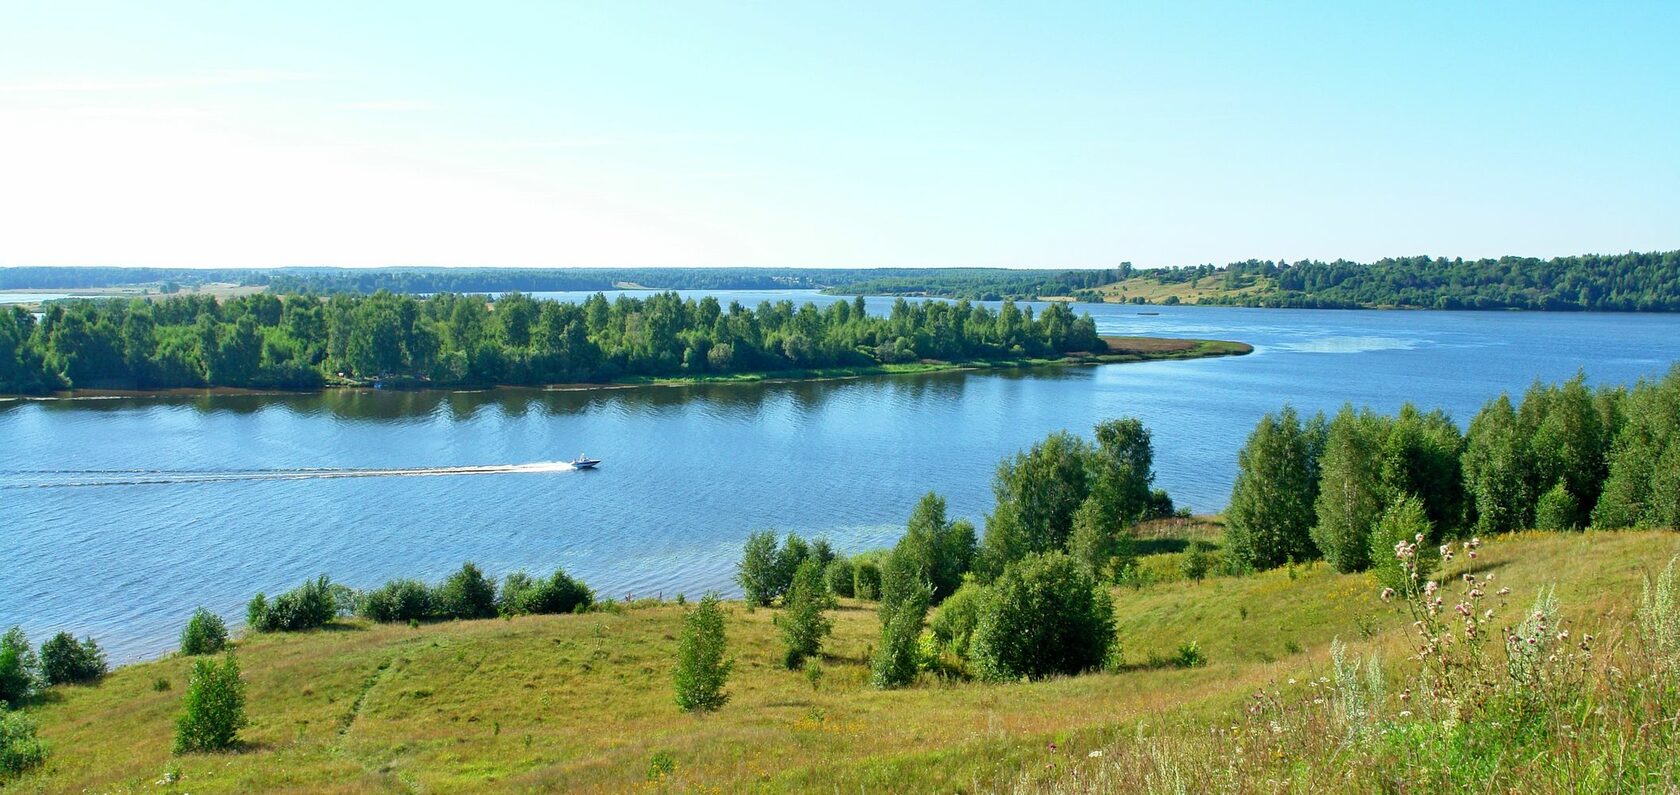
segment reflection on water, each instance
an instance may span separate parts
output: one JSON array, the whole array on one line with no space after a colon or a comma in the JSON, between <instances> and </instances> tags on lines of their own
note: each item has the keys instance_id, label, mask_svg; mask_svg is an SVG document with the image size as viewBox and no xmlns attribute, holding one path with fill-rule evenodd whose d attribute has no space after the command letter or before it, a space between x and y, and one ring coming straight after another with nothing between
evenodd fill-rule
<instances>
[{"instance_id":1,"label":"reflection on water","mask_svg":"<svg viewBox=\"0 0 1680 795\"><path fill-rule=\"evenodd\" d=\"M1658 316L1477 314L1157 308L1158 316L1115 305L1091 308L1103 333L1228 338L1254 343L1257 353L1241 358L1024 371L931 374L797 383L711 384L576 391L336 391L318 394L202 395L104 400L0 401L0 530L8 564L0 567L0 627L20 623L37 639L62 629L97 635L120 661L165 651L197 603L236 619L251 593L281 589L321 572L361 588L398 576L439 577L470 558L494 573L564 566L609 595L735 590L731 582L740 542L752 530L766 528L828 536L843 550L890 544L914 501L931 488L948 497L952 513L982 522L997 460L1058 429L1086 432L1101 418L1137 415L1155 432L1159 485L1196 510L1219 510L1228 496L1238 446L1261 414L1289 401L1308 413L1350 401L1393 412L1407 398L1449 410L1462 424L1493 394L1587 370L1593 380L1620 382L1661 374L1679 354L1680 318ZM95 488L6 488L40 483L44 470L148 470L159 483L107 483ZM604 460L597 472L531 471L529 465L568 459L581 451ZM396 474L343 477L296 476L339 471Z\"/></svg>"}]
</instances>

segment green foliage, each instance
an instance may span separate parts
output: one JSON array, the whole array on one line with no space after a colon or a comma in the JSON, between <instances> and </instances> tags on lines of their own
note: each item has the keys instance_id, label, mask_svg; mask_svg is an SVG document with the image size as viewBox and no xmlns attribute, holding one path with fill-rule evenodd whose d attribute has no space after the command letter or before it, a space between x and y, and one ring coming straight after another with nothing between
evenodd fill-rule
<instances>
[{"instance_id":1,"label":"green foliage","mask_svg":"<svg viewBox=\"0 0 1680 795\"><path fill-rule=\"evenodd\" d=\"M799 669L807 658L814 656L820 651L822 640L832 632L834 622L824 614L835 607L834 599L824 579L822 565L816 558L809 558L799 566L784 601L784 611L776 620L786 646L785 664L791 669Z\"/></svg>"},{"instance_id":2,"label":"green foliage","mask_svg":"<svg viewBox=\"0 0 1680 795\"><path fill-rule=\"evenodd\" d=\"M1101 581L1114 581L1136 559L1135 538L1130 530L1122 528L1110 519L1099 500L1092 498L1085 501L1075 515L1073 527L1067 543L1067 551Z\"/></svg>"},{"instance_id":3,"label":"green foliage","mask_svg":"<svg viewBox=\"0 0 1680 795\"><path fill-rule=\"evenodd\" d=\"M43 644L40 653L40 668L42 677L48 685L71 684L83 684L97 681L107 673L108 667L105 655L93 639L88 637L79 642L69 632L59 632Z\"/></svg>"},{"instance_id":4,"label":"green foliage","mask_svg":"<svg viewBox=\"0 0 1680 795\"><path fill-rule=\"evenodd\" d=\"M1380 472L1384 491L1385 507L1404 494L1411 494L1422 500L1432 525L1442 534L1454 533L1463 525L1466 511L1463 473L1461 463L1465 442L1461 432L1450 416L1438 409L1425 414L1407 402L1392 421L1387 422L1381 448Z\"/></svg>"},{"instance_id":5,"label":"green foliage","mask_svg":"<svg viewBox=\"0 0 1680 795\"><path fill-rule=\"evenodd\" d=\"M773 601L785 595L800 564L811 555L810 546L796 535L790 533L778 549L774 531L767 530L750 534L744 546L742 558L737 567L737 581L742 587L745 598L750 605L767 606Z\"/></svg>"},{"instance_id":6,"label":"green foliage","mask_svg":"<svg viewBox=\"0 0 1680 795\"><path fill-rule=\"evenodd\" d=\"M1466 489L1475 509L1477 530L1484 534L1513 531L1527 526L1533 510L1528 444L1508 395L1502 395L1484 406L1471 423L1467 436L1463 464Z\"/></svg>"},{"instance_id":7,"label":"green foliage","mask_svg":"<svg viewBox=\"0 0 1680 795\"><path fill-rule=\"evenodd\" d=\"M306 582L294 589L269 600L259 592L248 605L247 614L249 627L256 632L289 631L303 631L323 627L340 613L338 600L327 575Z\"/></svg>"},{"instance_id":8,"label":"green foliage","mask_svg":"<svg viewBox=\"0 0 1680 795\"><path fill-rule=\"evenodd\" d=\"M734 663L733 659L727 657L724 618L718 594L708 592L693 610L684 616L674 676L677 706L685 712L714 711L724 706L729 697L724 688Z\"/></svg>"},{"instance_id":9,"label":"green foliage","mask_svg":"<svg viewBox=\"0 0 1680 795\"><path fill-rule=\"evenodd\" d=\"M1200 581L1206 577L1213 563L1211 552L1213 548L1211 544L1201 539L1192 539L1189 544L1180 562L1181 572L1186 579L1192 581Z\"/></svg>"},{"instance_id":10,"label":"green foliage","mask_svg":"<svg viewBox=\"0 0 1680 795\"><path fill-rule=\"evenodd\" d=\"M879 555L859 555L853 559L854 579L854 597L863 600L878 600L881 595L882 579L881 562L884 558Z\"/></svg>"},{"instance_id":11,"label":"green foliage","mask_svg":"<svg viewBox=\"0 0 1680 795\"><path fill-rule=\"evenodd\" d=\"M992 587L973 633L971 651L975 669L982 678L999 681L1078 673L1102 667L1115 641L1114 609L1108 594L1079 563L1062 552L1030 556L1008 567Z\"/></svg>"},{"instance_id":12,"label":"green foliage","mask_svg":"<svg viewBox=\"0 0 1680 795\"><path fill-rule=\"evenodd\" d=\"M892 554L913 567L916 576L931 586L933 603L938 603L955 591L970 568L977 549L974 526L966 521L946 521L946 501L931 491L920 500L910 516L905 534L896 545Z\"/></svg>"},{"instance_id":13,"label":"green foliage","mask_svg":"<svg viewBox=\"0 0 1680 795\"><path fill-rule=\"evenodd\" d=\"M1645 527L1680 527L1680 365L1676 365L1660 382L1640 381L1620 403L1622 421L1608 452L1608 475L1601 498L1592 511L1592 526L1602 528Z\"/></svg>"},{"instance_id":14,"label":"green foliage","mask_svg":"<svg viewBox=\"0 0 1680 795\"><path fill-rule=\"evenodd\" d=\"M882 625L881 640L871 661L871 680L876 688L888 689L906 686L915 680L921 661L918 641L931 600L932 589L922 577L915 561L893 554L887 558L882 569L881 604L879 610Z\"/></svg>"},{"instance_id":15,"label":"green foliage","mask_svg":"<svg viewBox=\"0 0 1680 795\"><path fill-rule=\"evenodd\" d=\"M995 576L1009 563L1031 554L1063 548L1072 529L1074 516L1089 494L1087 459L1090 455L1089 445L1071 434L1059 431L1029 449L1001 462L994 477L995 511L987 519L984 543L984 569L988 576Z\"/></svg>"},{"instance_id":16,"label":"green foliage","mask_svg":"<svg viewBox=\"0 0 1680 795\"><path fill-rule=\"evenodd\" d=\"M1320 477L1315 504L1317 521L1311 532L1311 538L1326 560L1340 572L1361 571L1369 565L1370 532L1384 510L1386 495L1379 468L1373 465L1378 461L1388 429L1383 419L1368 410L1356 412L1351 405L1345 405L1330 423L1320 467Z\"/></svg>"},{"instance_id":17,"label":"green foliage","mask_svg":"<svg viewBox=\"0 0 1680 795\"><path fill-rule=\"evenodd\" d=\"M1293 408L1286 405L1278 415L1266 414L1249 437L1238 457L1239 470L1226 515L1226 555L1233 564L1243 568L1264 569L1316 557L1317 551L1310 534L1316 522L1315 507L1319 478L1318 451L1324 447L1316 428L1323 427L1319 422L1304 428Z\"/></svg>"},{"instance_id":18,"label":"green foliage","mask_svg":"<svg viewBox=\"0 0 1680 795\"><path fill-rule=\"evenodd\" d=\"M15 309L0 314L0 391L37 392L60 387L318 387L342 373L350 378L447 385L530 384L836 367L866 367L919 359L978 360L1057 355L1100 348L1093 322L1058 304L1034 316L1008 304L998 310L963 303L901 302L888 317L869 316L858 302L795 306L792 301L722 307L715 298L683 299L673 292L609 301L600 293L579 304L535 299L503 288L496 300L433 289L427 298L376 291L369 295L250 295L219 302L210 296L180 296L151 300L54 302L39 321ZM386 281L471 283L470 277L370 274L350 290ZM279 276L281 290L321 277ZM574 283L599 283L594 274Z\"/></svg>"},{"instance_id":19,"label":"green foliage","mask_svg":"<svg viewBox=\"0 0 1680 795\"><path fill-rule=\"evenodd\" d=\"M392 579L382 586L362 594L355 612L362 617L380 623L404 622L424 620L433 615L432 594L424 583L413 579Z\"/></svg>"},{"instance_id":20,"label":"green foliage","mask_svg":"<svg viewBox=\"0 0 1680 795\"><path fill-rule=\"evenodd\" d=\"M1580 513L1579 504L1561 479L1541 496L1535 507L1535 529L1557 531L1574 530L1580 528Z\"/></svg>"},{"instance_id":21,"label":"green foliage","mask_svg":"<svg viewBox=\"0 0 1680 795\"><path fill-rule=\"evenodd\" d=\"M667 751L656 751L650 757L647 775L648 782L661 782L674 775L676 764L673 755Z\"/></svg>"},{"instance_id":22,"label":"green foliage","mask_svg":"<svg viewBox=\"0 0 1680 795\"><path fill-rule=\"evenodd\" d=\"M1207 665L1207 658L1197 642L1192 640L1179 644L1171 660L1172 666L1180 668L1193 668Z\"/></svg>"},{"instance_id":23,"label":"green foliage","mask_svg":"<svg viewBox=\"0 0 1680 795\"><path fill-rule=\"evenodd\" d=\"M494 579L488 577L473 563L467 562L435 589L431 598L435 617L447 619L472 619L491 618L497 615L496 585Z\"/></svg>"},{"instance_id":24,"label":"green foliage","mask_svg":"<svg viewBox=\"0 0 1680 795\"><path fill-rule=\"evenodd\" d=\"M33 696L40 680L39 661L26 635L20 627L14 626L0 637L0 702L17 707Z\"/></svg>"},{"instance_id":25,"label":"green foliage","mask_svg":"<svg viewBox=\"0 0 1680 795\"><path fill-rule=\"evenodd\" d=\"M503 615L547 614L568 614L587 610L594 604L594 594L583 582L572 577L562 570L558 569L546 580L535 580L520 571L505 577L498 603Z\"/></svg>"},{"instance_id":26,"label":"green foliage","mask_svg":"<svg viewBox=\"0 0 1680 795\"><path fill-rule=\"evenodd\" d=\"M825 579L831 592L838 597L851 598L855 595L855 574L852 560L845 558L837 558L828 564L825 570Z\"/></svg>"},{"instance_id":27,"label":"green foliage","mask_svg":"<svg viewBox=\"0 0 1680 795\"><path fill-rule=\"evenodd\" d=\"M180 650L183 655L194 656L216 653L222 651L228 640L228 633L225 623L219 616L200 606L192 615L183 630L181 637Z\"/></svg>"},{"instance_id":28,"label":"green foliage","mask_svg":"<svg viewBox=\"0 0 1680 795\"><path fill-rule=\"evenodd\" d=\"M985 586L970 578L940 605L929 624L935 642L960 660L969 660L972 638L990 590Z\"/></svg>"},{"instance_id":29,"label":"green foliage","mask_svg":"<svg viewBox=\"0 0 1680 795\"><path fill-rule=\"evenodd\" d=\"M16 776L41 764L47 757L47 748L38 738L35 722L25 713L0 707L0 782L6 777Z\"/></svg>"},{"instance_id":30,"label":"green foliage","mask_svg":"<svg viewBox=\"0 0 1680 795\"><path fill-rule=\"evenodd\" d=\"M1435 531L1422 501L1410 494L1404 494L1388 506L1370 536L1369 558L1372 562L1371 571L1380 583L1402 594L1422 586L1421 580L1428 580L1440 560L1438 550L1431 542ZM1417 582L1412 579L1412 572L1396 557L1397 547L1403 542L1412 550L1410 560L1414 561Z\"/></svg>"},{"instance_id":31,"label":"green foliage","mask_svg":"<svg viewBox=\"0 0 1680 795\"><path fill-rule=\"evenodd\" d=\"M1680 558L1671 558L1654 583L1649 576L1644 577L1640 603L1635 615L1637 634L1644 651L1660 673L1670 677L1680 674L1680 572L1676 572Z\"/></svg>"},{"instance_id":32,"label":"green foliage","mask_svg":"<svg viewBox=\"0 0 1680 795\"><path fill-rule=\"evenodd\" d=\"M247 725L245 710L245 685L241 678L238 663L231 651L219 661L212 659L195 659L182 710L177 720L173 750L175 754L229 750L236 745L238 731Z\"/></svg>"}]
</instances>

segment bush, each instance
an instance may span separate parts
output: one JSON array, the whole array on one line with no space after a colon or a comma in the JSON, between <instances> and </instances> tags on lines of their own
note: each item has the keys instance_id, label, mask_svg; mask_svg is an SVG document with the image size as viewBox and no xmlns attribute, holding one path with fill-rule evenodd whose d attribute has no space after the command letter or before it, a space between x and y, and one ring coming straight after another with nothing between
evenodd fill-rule
<instances>
[{"instance_id":1,"label":"bush","mask_svg":"<svg viewBox=\"0 0 1680 795\"><path fill-rule=\"evenodd\" d=\"M937 604L956 590L961 584L963 575L972 567L977 545L974 526L966 521L948 521L946 517L946 501L931 491L919 501L908 520L906 532L896 545L892 554L913 564L917 576L931 586L933 603Z\"/></svg>"},{"instance_id":2,"label":"bush","mask_svg":"<svg viewBox=\"0 0 1680 795\"><path fill-rule=\"evenodd\" d=\"M568 614L586 610L594 604L594 593L582 582L571 577L562 570L556 570L552 576L545 580L535 580L522 572L516 572L505 579L499 601L502 613L506 615L551 614Z\"/></svg>"},{"instance_id":3,"label":"bush","mask_svg":"<svg viewBox=\"0 0 1680 795\"><path fill-rule=\"evenodd\" d=\"M674 677L677 706L686 712L713 711L722 707L730 696L723 690L733 666L733 660L725 658L726 642L723 613L717 593L707 593L696 608L685 616L678 648L678 656Z\"/></svg>"},{"instance_id":4,"label":"bush","mask_svg":"<svg viewBox=\"0 0 1680 795\"><path fill-rule=\"evenodd\" d=\"M448 619L472 619L491 618L497 616L496 589L494 580L486 577L474 563L466 562L459 571L451 575L437 588L432 597L433 612L436 617Z\"/></svg>"},{"instance_id":5,"label":"bush","mask_svg":"<svg viewBox=\"0 0 1680 795\"><path fill-rule=\"evenodd\" d=\"M948 598L943 602L929 623L935 642L961 660L969 660L971 641L987 596L987 588L970 577Z\"/></svg>"},{"instance_id":6,"label":"bush","mask_svg":"<svg viewBox=\"0 0 1680 795\"><path fill-rule=\"evenodd\" d=\"M1212 558L1210 554L1213 546L1204 540L1196 539L1190 542L1180 562L1180 570L1185 578L1192 581L1199 581L1205 578L1212 565Z\"/></svg>"},{"instance_id":7,"label":"bush","mask_svg":"<svg viewBox=\"0 0 1680 795\"><path fill-rule=\"evenodd\" d=\"M220 617L201 606L193 613L182 632L181 641L181 654L188 656L196 656L220 652L227 643L228 635L225 624Z\"/></svg>"},{"instance_id":8,"label":"bush","mask_svg":"<svg viewBox=\"0 0 1680 795\"><path fill-rule=\"evenodd\" d=\"M831 592L837 596L847 598L853 597L855 593L855 576L853 564L848 558L838 558L827 565L825 572L825 579Z\"/></svg>"},{"instance_id":9,"label":"bush","mask_svg":"<svg viewBox=\"0 0 1680 795\"><path fill-rule=\"evenodd\" d=\"M323 575L306 583L269 601L261 592L248 603L247 616L250 629L259 632L286 631L303 631L322 627L339 614L338 598L327 575Z\"/></svg>"},{"instance_id":10,"label":"bush","mask_svg":"<svg viewBox=\"0 0 1680 795\"><path fill-rule=\"evenodd\" d=\"M1205 666L1207 662L1206 654L1200 649L1198 642L1188 641L1179 645L1171 661L1172 666L1180 668L1191 668Z\"/></svg>"},{"instance_id":11,"label":"bush","mask_svg":"<svg viewBox=\"0 0 1680 795\"><path fill-rule=\"evenodd\" d=\"M10 711L0 708L0 776L16 776L42 763L47 755L46 748L36 735L36 725L30 717L22 712Z\"/></svg>"},{"instance_id":12,"label":"bush","mask_svg":"<svg viewBox=\"0 0 1680 795\"><path fill-rule=\"evenodd\" d=\"M1433 542L1433 529L1422 501L1409 494L1404 494L1386 509L1371 535L1370 544L1371 572L1381 584L1403 594L1421 587L1438 564L1439 553ZM1414 566L1417 579L1412 578ZM1398 556L1403 549L1405 558Z\"/></svg>"},{"instance_id":13,"label":"bush","mask_svg":"<svg viewBox=\"0 0 1680 795\"><path fill-rule=\"evenodd\" d=\"M971 647L976 671L985 679L999 681L1079 673L1103 666L1116 637L1112 600L1083 566L1063 552L1029 556L1009 566L995 584L975 629Z\"/></svg>"},{"instance_id":14,"label":"bush","mask_svg":"<svg viewBox=\"0 0 1680 795\"><path fill-rule=\"evenodd\" d=\"M820 562L812 557L800 565L784 601L785 610L776 621L786 644L785 664L790 669L799 669L806 659L819 653L823 638L831 633L833 622L823 614L834 607L834 597L828 592Z\"/></svg>"},{"instance_id":15,"label":"bush","mask_svg":"<svg viewBox=\"0 0 1680 795\"><path fill-rule=\"evenodd\" d=\"M1580 514L1578 503L1570 493L1565 483L1561 480L1542 495L1536 505L1535 522L1535 529L1554 531L1566 531L1580 529Z\"/></svg>"},{"instance_id":16,"label":"bush","mask_svg":"<svg viewBox=\"0 0 1680 795\"><path fill-rule=\"evenodd\" d=\"M25 634L20 627L14 626L0 637L0 701L16 708L33 695L38 684L39 672L38 660Z\"/></svg>"},{"instance_id":17,"label":"bush","mask_svg":"<svg viewBox=\"0 0 1680 795\"><path fill-rule=\"evenodd\" d=\"M393 579L378 588L363 594L357 604L356 613L362 617L376 622L387 623L417 621L429 618L432 614L432 604L431 593L424 583L411 579Z\"/></svg>"},{"instance_id":18,"label":"bush","mask_svg":"<svg viewBox=\"0 0 1680 795\"><path fill-rule=\"evenodd\" d=\"M245 691L236 659L230 652L219 661L212 659L195 660L182 712L178 718L173 750L175 754L225 750L233 747L237 740L237 732L248 724L244 713Z\"/></svg>"},{"instance_id":19,"label":"bush","mask_svg":"<svg viewBox=\"0 0 1680 795\"><path fill-rule=\"evenodd\" d=\"M880 562L881 556L878 552L863 556L859 556L853 559L854 581L854 598L871 601L879 600L881 595L882 577Z\"/></svg>"},{"instance_id":20,"label":"bush","mask_svg":"<svg viewBox=\"0 0 1680 795\"><path fill-rule=\"evenodd\" d=\"M932 595L931 586L919 576L918 562L908 557L894 554L888 558L882 572L881 605L879 612L882 624L882 638L871 662L872 680L875 687L883 689L900 687L913 683L921 666L919 639Z\"/></svg>"},{"instance_id":21,"label":"bush","mask_svg":"<svg viewBox=\"0 0 1680 795\"><path fill-rule=\"evenodd\" d=\"M79 642L68 632L60 632L42 645L40 659L42 676L48 685L91 683L98 680L104 676L108 669L105 655L91 636Z\"/></svg>"}]
</instances>

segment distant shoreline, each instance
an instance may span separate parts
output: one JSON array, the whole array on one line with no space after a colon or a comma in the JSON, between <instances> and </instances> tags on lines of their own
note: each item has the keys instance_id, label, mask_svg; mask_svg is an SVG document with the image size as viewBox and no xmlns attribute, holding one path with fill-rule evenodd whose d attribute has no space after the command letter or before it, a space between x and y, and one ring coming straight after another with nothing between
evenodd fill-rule
<instances>
[{"instance_id":1,"label":"distant shoreline","mask_svg":"<svg viewBox=\"0 0 1680 795\"><path fill-rule=\"evenodd\" d=\"M718 384L773 384L844 380L856 378L954 372L974 372L1197 359L1248 355L1254 346L1238 341L1172 338L1104 336L1108 352L1074 354L1062 357L1028 357L1016 359L953 361L926 360L916 363L668 377L626 377L607 382L560 383L539 385L440 385L423 382L404 382L376 386L371 383L336 382L317 389L214 387L185 387L149 390L104 389L69 390L40 395L0 394L0 401L69 400L175 397L293 395L317 394L333 391L412 391L439 390L472 392L506 390L573 392L625 389L648 386L694 386Z\"/></svg>"}]
</instances>

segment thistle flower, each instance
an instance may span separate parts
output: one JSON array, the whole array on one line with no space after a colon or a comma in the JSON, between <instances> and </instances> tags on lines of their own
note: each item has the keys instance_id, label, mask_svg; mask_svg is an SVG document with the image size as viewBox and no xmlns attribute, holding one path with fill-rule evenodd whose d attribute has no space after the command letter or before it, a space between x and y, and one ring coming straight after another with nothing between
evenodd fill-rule
<instances>
[{"instance_id":1,"label":"thistle flower","mask_svg":"<svg viewBox=\"0 0 1680 795\"><path fill-rule=\"evenodd\" d=\"M1393 588L1389 587L1390 588L1384 588L1381 594L1381 599L1385 602L1391 601L1395 597L1395 592Z\"/></svg>"}]
</instances>

